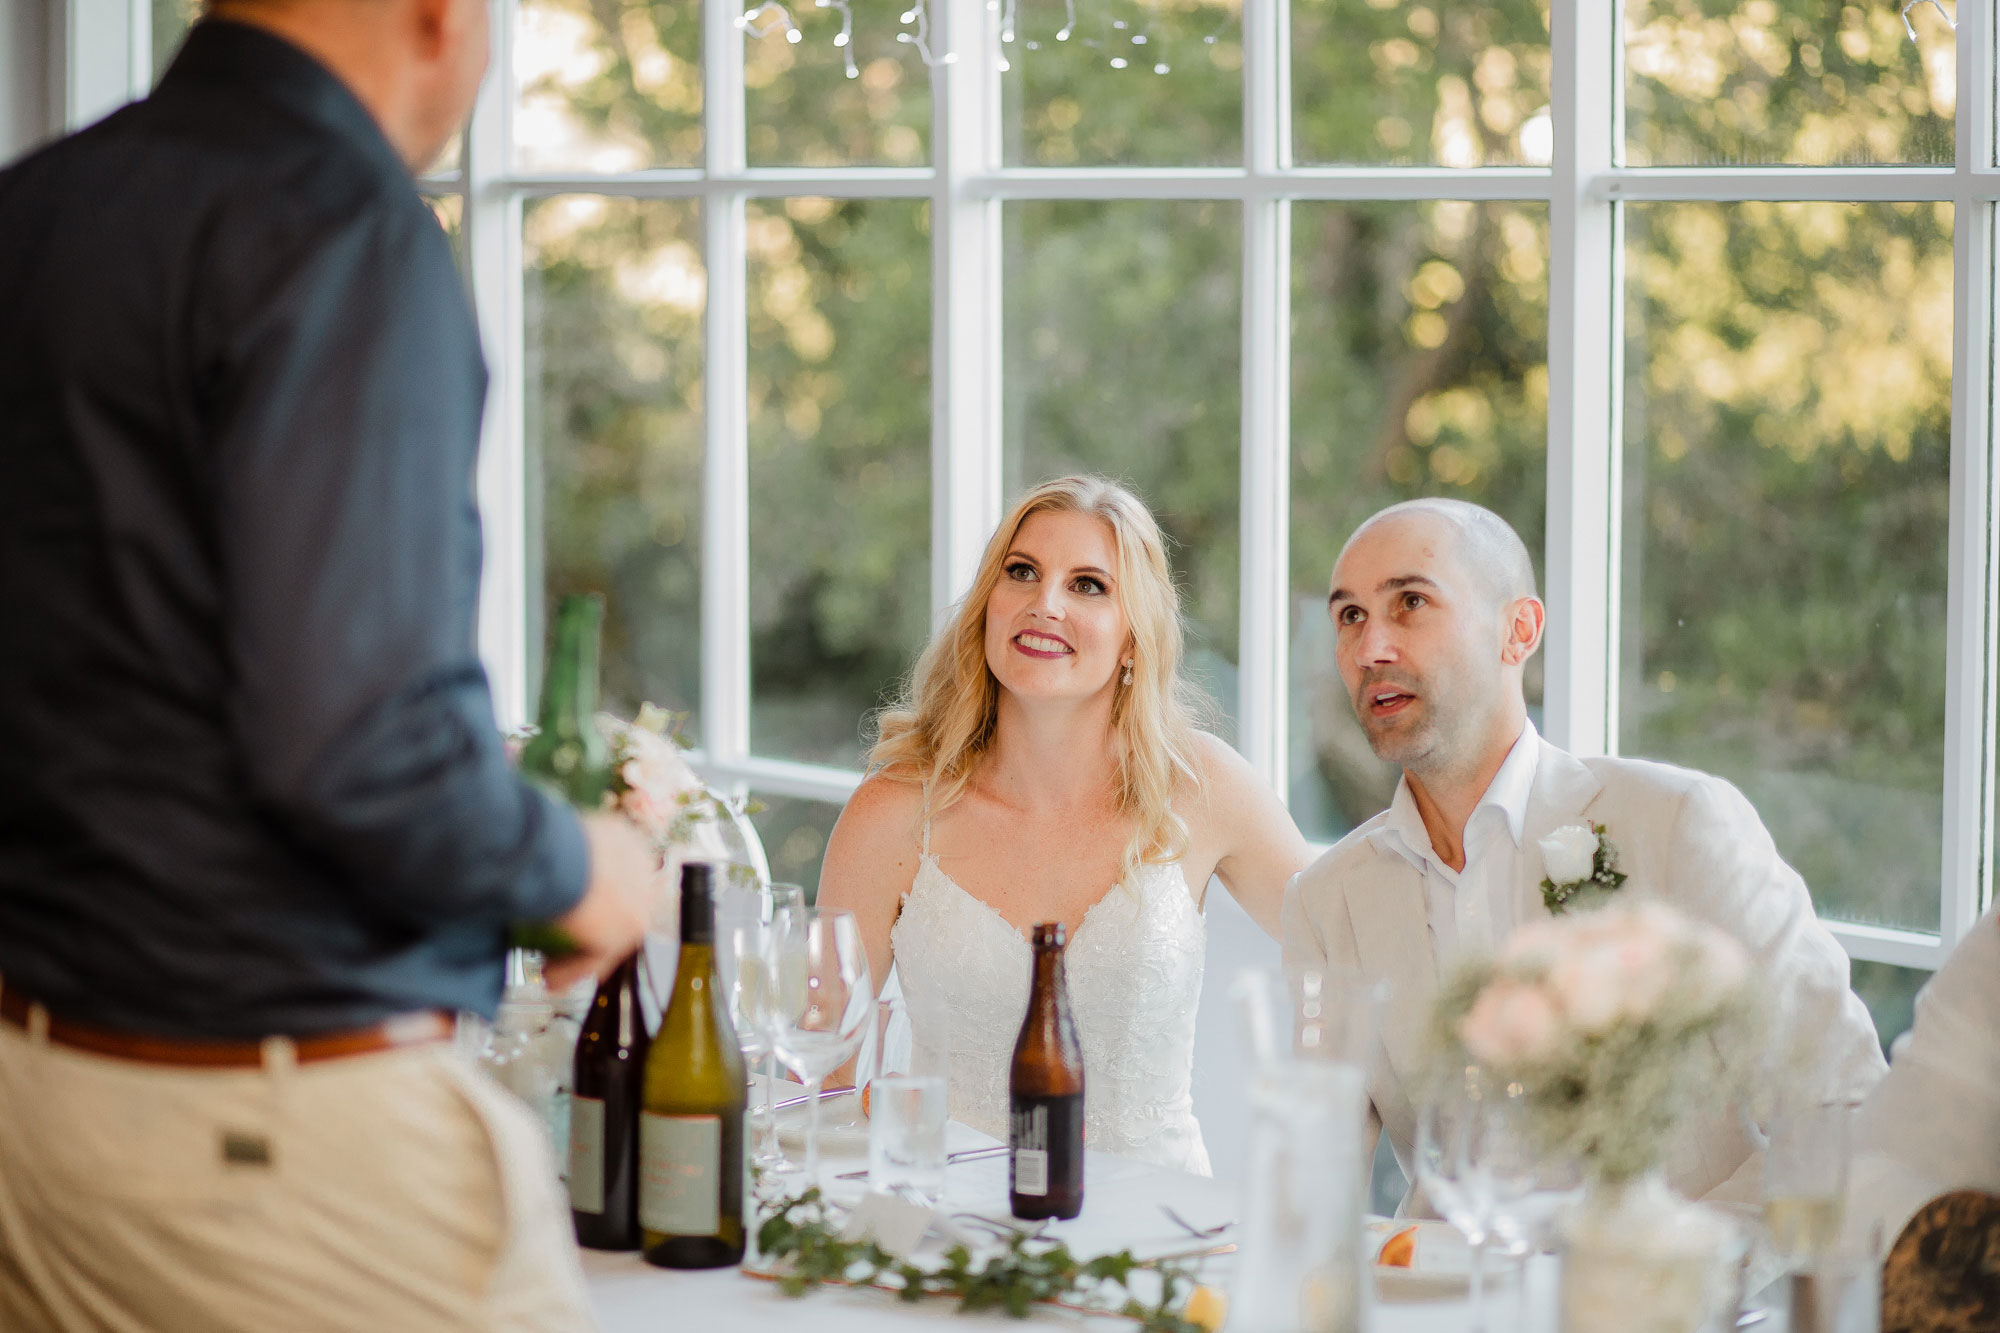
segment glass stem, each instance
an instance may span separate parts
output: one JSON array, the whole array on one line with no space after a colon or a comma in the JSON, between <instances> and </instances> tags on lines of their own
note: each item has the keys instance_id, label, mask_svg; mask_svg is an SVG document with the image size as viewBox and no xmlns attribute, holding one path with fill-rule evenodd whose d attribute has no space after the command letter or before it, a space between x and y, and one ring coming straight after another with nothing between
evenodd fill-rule
<instances>
[{"instance_id":1,"label":"glass stem","mask_svg":"<svg viewBox=\"0 0 2000 1333\"><path fill-rule=\"evenodd\" d=\"M819 1155L818 1150L818 1137L820 1125L820 1102L819 1093L824 1078L815 1078L805 1083L808 1111L804 1168L806 1177L806 1188L812 1188L818 1184Z\"/></svg>"},{"instance_id":2,"label":"glass stem","mask_svg":"<svg viewBox=\"0 0 2000 1333\"><path fill-rule=\"evenodd\" d=\"M1483 1285L1486 1239L1484 1235L1471 1244L1470 1302L1472 1309L1472 1333L1486 1333Z\"/></svg>"},{"instance_id":3,"label":"glass stem","mask_svg":"<svg viewBox=\"0 0 2000 1333\"><path fill-rule=\"evenodd\" d=\"M761 1098L762 1118L760 1125L760 1147L758 1155L768 1164L774 1164L782 1159L776 1117L776 1084L778 1076L775 1052L766 1052L763 1062L764 1069L763 1090Z\"/></svg>"}]
</instances>

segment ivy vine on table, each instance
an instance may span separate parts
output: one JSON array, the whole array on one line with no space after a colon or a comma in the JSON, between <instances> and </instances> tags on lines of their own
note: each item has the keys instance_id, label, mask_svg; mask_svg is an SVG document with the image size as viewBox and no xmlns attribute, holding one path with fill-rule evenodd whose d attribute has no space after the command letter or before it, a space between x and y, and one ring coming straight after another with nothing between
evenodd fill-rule
<instances>
[{"instance_id":1,"label":"ivy vine on table","mask_svg":"<svg viewBox=\"0 0 2000 1333\"><path fill-rule=\"evenodd\" d=\"M960 1312L999 1311L1023 1319L1037 1303L1135 1319L1144 1333L1209 1333L1205 1325L1185 1317L1186 1298L1198 1285L1191 1271L1177 1262L1139 1260L1128 1250L1080 1262L1062 1242L1015 1230L1005 1237L1003 1250L979 1259L962 1243L946 1250L941 1267L925 1268L889 1254L872 1239L845 1241L829 1218L819 1188L812 1188L797 1196L778 1200L761 1208L757 1241L767 1270L786 1294L797 1297L822 1284L877 1287L912 1303L929 1296L957 1298ZM1161 1291L1156 1303L1133 1296L1128 1279L1142 1269L1160 1277ZM1106 1286L1117 1286L1124 1300L1108 1304L1104 1299Z\"/></svg>"}]
</instances>

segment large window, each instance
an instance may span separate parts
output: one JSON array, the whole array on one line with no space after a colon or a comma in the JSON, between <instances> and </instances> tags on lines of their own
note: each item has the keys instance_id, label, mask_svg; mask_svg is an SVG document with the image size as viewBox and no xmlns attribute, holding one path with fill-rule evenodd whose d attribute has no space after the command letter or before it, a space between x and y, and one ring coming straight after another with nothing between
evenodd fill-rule
<instances>
[{"instance_id":1,"label":"large window","mask_svg":"<svg viewBox=\"0 0 2000 1333\"><path fill-rule=\"evenodd\" d=\"M1995 580L1993 442L1994 26L1983 6L1955 34L1936 6L1859 5L1842 0L1396 0L910 0L910 7L615 0L497 0L497 63L464 146L425 183L460 243L497 372L482 484L491 548L484 640L506 710L525 708L548 597L581 585L611 594L608 694L685 709L707 774L763 796L774 856L810 882L832 813L856 780L869 712L890 696L1013 492L1053 472L1088 467L1131 481L1172 534L1196 671L1223 729L1322 842L1381 807L1393 781L1361 740L1333 670L1323 599L1330 561L1357 520L1388 501L1427 493L1471 497L1504 513L1537 549L1553 630L1529 687L1544 732L1576 752L1644 755L1722 772L1749 793L1887 1016L1977 916L1991 881ZM170 51L180 0L150 0L154 50Z\"/></svg>"}]
</instances>

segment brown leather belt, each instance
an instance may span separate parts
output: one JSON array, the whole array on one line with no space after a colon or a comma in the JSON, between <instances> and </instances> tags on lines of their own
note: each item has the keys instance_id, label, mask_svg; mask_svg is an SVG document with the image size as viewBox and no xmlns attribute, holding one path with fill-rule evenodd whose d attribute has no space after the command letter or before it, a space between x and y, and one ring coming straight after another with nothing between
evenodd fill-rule
<instances>
[{"instance_id":1,"label":"brown leather belt","mask_svg":"<svg viewBox=\"0 0 2000 1333\"><path fill-rule=\"evenodd\" d=\"M265 1045L262 1041L230 1040L202 1041L119 1033L49 1016L46 1036L51 1043L110 1057L162 1065L213 1068L257 1068L265 1062ZM288 1039L294 1061L301 1064L431 1043L451 1038L454 1020L440 1011L419 1011L396 1016L372 1026ZM31 1031L30 1014L35 1002L16 990L0 990L0 1020Z\"/></svg>"}]
</instances>

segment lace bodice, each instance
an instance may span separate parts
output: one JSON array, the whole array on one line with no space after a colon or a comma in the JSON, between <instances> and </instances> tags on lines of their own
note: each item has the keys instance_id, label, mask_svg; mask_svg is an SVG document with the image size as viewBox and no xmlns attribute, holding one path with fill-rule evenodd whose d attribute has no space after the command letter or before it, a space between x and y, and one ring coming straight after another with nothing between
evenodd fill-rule
<instances>
[{"instance_id":1,"label":"lace bodice","mask_svg":"<svg viewBox=\"0 0 2000 1333\"><path fill-rule=\"evenodd\" d=\"M1177 864L1142 866L1130 884L1114 888L1084 914L1065 952L1066 981L1084 1055L1086 1134L1088 1147L1208 1175L1209 1159L1192 1109L1191 1078L1197 1007L1205 962L1206 923ZM1002 1140L1007 1137L1009 1066L1027 1003L1032 955L1030 945L996 910L955 884L929 850L926 826L923 855L890 937L903 989L914 1004L943 1005L951 1012L951 1116Z\"/></svg>"}]
</instances>

